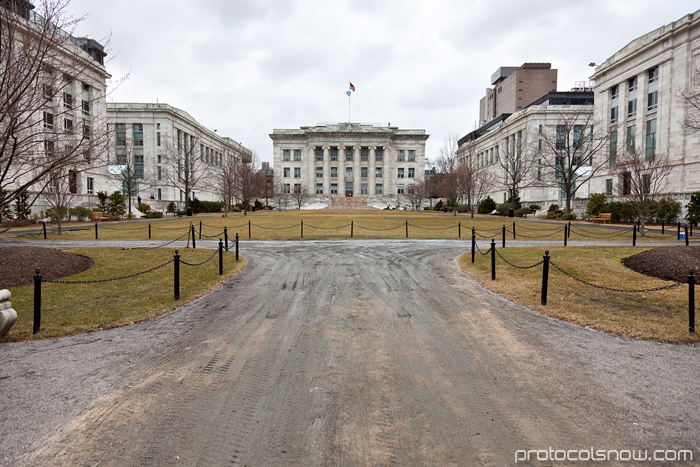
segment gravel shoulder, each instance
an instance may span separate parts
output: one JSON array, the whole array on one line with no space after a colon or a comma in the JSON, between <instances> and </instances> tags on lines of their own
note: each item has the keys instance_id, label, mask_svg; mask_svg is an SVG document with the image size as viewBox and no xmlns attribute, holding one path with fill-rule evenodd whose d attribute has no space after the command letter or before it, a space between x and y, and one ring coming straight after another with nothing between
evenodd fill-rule
<instances>
[{"instance_id":1,"label":"gravel shoulder","mask_svg":"<svg viewBox=\"0 0 700 467\"><path fill-rule=\"evenodd\" d=\"M33 341L0 345L0 359L2 465L167 464L177 461L186 465L379 465L501 465L512 463L517 449L695 449L699 441L700 401L694 393L700 370L697 348L623 339L547 318L488 292L460 272L455 259L468 248L465 241L321 241L317 242L245 242L246 269L217 290L163 317L133 326L49 341Z\"/></svg>"}]
</instances>

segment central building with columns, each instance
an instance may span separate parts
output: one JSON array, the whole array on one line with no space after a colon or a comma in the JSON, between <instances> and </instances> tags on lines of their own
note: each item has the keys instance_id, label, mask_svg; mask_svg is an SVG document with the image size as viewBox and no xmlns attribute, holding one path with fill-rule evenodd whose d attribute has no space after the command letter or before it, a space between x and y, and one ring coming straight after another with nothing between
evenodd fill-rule
<instances>
[{"instance_id":1,"label":"central building with columns","mask_svg":"<svg viewBox=\"0 0 700 467\"><path fill-rule=\"evenodd\" d=\"M406 192L411 185L423 182L425 173L425 145L429 135L423 130L402 130L397 127L351 123L337 123L303 127L299 129L275 130L269 135L273 142L273 161L276 185L288 193L293 193L297 190L306 190L309 194L309 204L333 205L338 202L356 202L379 208L384 207L388 204L407 204Z\"/></svg>"}]
</instances>

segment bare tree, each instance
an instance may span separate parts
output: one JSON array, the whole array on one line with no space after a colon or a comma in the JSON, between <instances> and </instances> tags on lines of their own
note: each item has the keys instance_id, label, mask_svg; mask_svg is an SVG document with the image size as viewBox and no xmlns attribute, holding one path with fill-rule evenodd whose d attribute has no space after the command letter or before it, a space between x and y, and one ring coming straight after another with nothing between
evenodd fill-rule
<instances>
[{"instance_id":1,"label":"bare tree","mask_svg":"<svg viewBox=\"0 0 700 467\"><path fill-rule=\"evenodd\" d=\"M420 210L420 207L427 194L427 184L425 181L423 181L409 185L406 190L406 194L412 207L412 211L416 209L416 205Z\"/></svg>"},{"instance_id":2,"label":"bare tree","mask_svg":"<svg viewBox=\"0 0 700 467\"><path fill-rule=\"evenodd\" d=\"M43 190L41 196L48 206L54 210L57 222L57 232L60 237L62 234L62 220L67 215L75 197L75 189L71 185L75 183L75 171L70 171L57 169L48 180L47 187Z\"/></svg>"},{"instance_id":3,"label":"bare tree","mask_svg":"<svg viewBox=\"0 0 700 467\"><path fill-rule=\"evenodd\" d=\"M693 75L692 80L687 90L679 90L678 95L680 103L684 110L682 121L682 125L689 133L694 134L700 133L700 69L695 68Z\"/></svg>"},{"instance_id":4,"label":"bare tree","mask_svg":"<svg viewBox=\"0 0 700 467\"><path fill-rule=\"evenodd\" d=\"M225 213L227 216L228 211L233 204L234 199L236 195L235 186L236 171L238 165L236 159L233 157L225 157L223 160L221 165L214 167L213 175L211 180L212 184L212 188L218 195L224 206Z\"/></svg>"},{"instance_id":5,"label":"bare tree","mask_svg":"<svg viewBox=\"0 0 700 467\"><path fill-rule=\"evenodd\" d=\"M608 152L611 134L617 131L617 127L600 124L594 120L592 109L580 109L569 113L560 113L554 124L544 125L543 130L538 136L542 146L533 157L538 159L549 172L543 177L549 185L561 189L566 199L565 208L566 213L571 212L571 202L579 188L589 180L602 168L608 165L609 158L615 155Z\"/></svg>"},{"instance_id":6,"label":"bare tree","mask_svg":"<svg viewBox=\"0 0 700 467\"><path fill-rule=\"evenodd\" d=\"M466 202L469 208L472 219L477 205L488 192L493 189L495 182L492 173L485 168L476 168L470 165L466 165L459 168L460 173L459 178L461 186L462 195Z\"/></svg>"},{"instance_id":7,"label":"bare tree","mask_svg":"<svg viewBox=\"0 0 700 467\"><path fill-rule=\"evenodd\" d=\"M114 140L110 139L110 146L112 145L111 141L114 141L115 152L110 155L108 168L110 181L114 184L116 188L122 192L127 201L127 216L132 217L132 199L139 196L140 191L147 188L151 185L144 176L144 158L143 154L137 154L135 148L142 144L142 141L138 141L134 145L134 137L126 137L126 132L124 124L117 123L108 125L109 130L115 136Z\"/></svg>"},{"instance_id":8,"label":"bare tree","mask_svg":"<svg viewBox=\"0 0 700 467\"><path fill-rule=\"evenodd\" d=\"M310 195L308 189L305 185L299 184L295 184L291 196L297 204L299 210L301 210L302 205L308 200Z\"/></svg>"},{"instance_id":9,"label":"bare tree","mask_svg":"<svg viewBox=\"0 0 700 467\"><path fill-rule=\"evenodd\" d=\"M621 197L638 208L640 217L641 231L645 233L645 224L649 213L650 203L659 195L666 185L667 177L672 169L668 156L664 154L653 153L648 155L642 150L631 152L626 152L617 157L613 169L618 176L617 193Z\"/></svg>"},{"instance_id":10,"label":"bare tree","mask_svg":"<svg viewBox=\"0 0 700 467\"><path fill-rule=\"evenodd\" d=\"M186 210L190 206L194 189L205 183L210 175L209 170L209 165L204 159L198 136L188 134L178 129L176 134L163 138L163 149L162 160L165 166L162 174L170 184L180 190L184 195Z\"/></svg>"},{"instance_id":11,"label":"bare tree","mask_svg":"<svg viewBox=\"0 0 700 467\"><path fill-rule=\"evenodd\" d=\"M459 139L457 134L453 133L448 133L444 138L442 143L438 151L438 156L436 160L436 168L438 173L450 173L457 168L458 164L457 157L458 143Z\"/></svg>"},{"instance_id":12,"label":"bare tree","mask_svg":"<svg viewBox=\"0 0 700 467\"><path fill-rule=\"evenodd\" d=\"M289 197L289 193L287 193L285 183L280 179L275 181L274 190L274 194L277 200L278 204L278 211L282 209L283 204L286 210L287 208Z\"/></svg>"},{"instance_id":13,"label":"bare tree","mask_svg":"<svg viewBox=\"0 0 700 467\"><path fill-rule=\"evenodd\" d=\"M244 210L244 215L246 215L252 201L259 192L260 186L260 181L259 172L257 168L258 160L257 154L253 152L251 163L244 163L236 165L234 172L234 182L233 191L236 197L242 203Z\"/></svg>"},{"instance_id":14,"label":"bare tree","mask_svg":"<svg viewBox=\"0 0 700 467\"><path fill-rule=\"evenodd\" d=\"M0 1L0 190L7 192L0 202L0 211L26 192L30 194L29 205L32 205L56 175L97 165L104 152L103 147L107 140L104 116L98 113L94 104L105 99L103 91L81 84L90 80L87 76L108 76L102 64L104 52L96 41L75 38L70 34L83 18L70 17L67 12L68 0L42 0L36 7L25 1ZM89 55L78 47L78 43L92 49L93 53ZM73 96L78 88L81 96Z\"/></svg>"},{"instance_id":15,"label":"bare tree","mask_svg":"<svg viewBox=\"0 0 700 467\"><path fill-rule=\"evenodd\" d=\"M529 186L536 182L538 178L532 173L536 170L537 160L537 148L532 145L531 138L528 137L528 133L523 134L522 131L518 131L511 140L511 144L505 146L505 150L502 156L497 155L497 159L500 166L503 170L504 184L507 188L510 195L512 209L516 208L517 197L520 190Z\"/></svg>"}]
</instances>

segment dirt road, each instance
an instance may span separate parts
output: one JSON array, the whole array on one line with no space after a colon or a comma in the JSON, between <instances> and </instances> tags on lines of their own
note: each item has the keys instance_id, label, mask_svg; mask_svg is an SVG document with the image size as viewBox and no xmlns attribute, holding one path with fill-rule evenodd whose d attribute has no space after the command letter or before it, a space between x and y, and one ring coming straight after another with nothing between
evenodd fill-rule
<instances>
[{"instance_id":1,"label":"dirt road","mask_svg":"<svg viewBox=\"0 0 700 467\"><path fill-rule=\"evenodd\" d=\"M697 348L621 339L546 318L485 291L459 271L455 259L467 246L453 241L410 242L340 241L335 242L246 243L245 256L250 260L245 271L216 292L153 322L122 329L54 341L1 345L0 356L9 364L0 369L0 389L7 397L0 403L1 435L7 449L0 460L10 465L504 465L513 463L518 449L696 449L699 440L700 404L696 389L700 368Z\"/></svg>"}]
</instances>

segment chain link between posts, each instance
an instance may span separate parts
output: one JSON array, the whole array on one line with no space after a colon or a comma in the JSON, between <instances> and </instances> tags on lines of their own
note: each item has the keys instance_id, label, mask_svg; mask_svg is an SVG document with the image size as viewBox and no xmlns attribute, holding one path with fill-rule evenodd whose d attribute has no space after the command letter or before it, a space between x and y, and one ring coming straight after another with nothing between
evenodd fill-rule
<instances>
[{"instance_id":1,"label":"chain link between posts","mask_svg":"<svg viewBox=\"0 0 700 467\"><path fill-rule=\"evenodd\" d=\"M600 289L608 291L628 293L641 293L650 292L669 289L679 286L687 282L679 282L659 287L644 289L633 290L625 289L619 289L602 286L590 282L579 278L569 273L558 266L550 260L549 263L555 268L567 276L575 280L590 286Z\"/></svg>"},{"instance_id":2,"label":"chain link between posts","mask_svg":"<svg viewBox=\"0 0 700 467\"><path fill-rule=\"evenodd\" d=\"M139 272L114 278L94 280L80 281L74 281L52 280L42 278L42 282L50 283L71 284L84 284L101 283L120 280L129 278L145 274L154 271L174 262L174 260L169 260L169 261L144 271Z\"/></svg>"}]
</instances>

